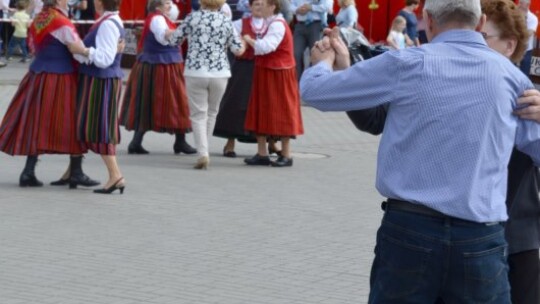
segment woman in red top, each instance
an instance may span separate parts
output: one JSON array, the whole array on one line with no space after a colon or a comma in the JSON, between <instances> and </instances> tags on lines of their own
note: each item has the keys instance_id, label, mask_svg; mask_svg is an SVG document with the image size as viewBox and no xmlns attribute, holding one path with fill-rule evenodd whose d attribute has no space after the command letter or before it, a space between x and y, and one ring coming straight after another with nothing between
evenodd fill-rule
<instances>
[{"instance_id":1,"label":"woman in red top","mask_svg":"<svg viewBox=\"0 0 540 304\"><path fill-rule=\"evenodd\" d=\"M303 134L303 129L293 47L293 39L292 34L286 21L280 14L280 0L260 0L264 3L262 9L267 25L261 37L255 39L248 35L244 36L245 41L254 48L256 58L252 92L248 106L245 126L246 130L256 133L258 152L254 157L244 159L247 165L259 165L281 167L292 166L293 162L290 149L290 138ZM282 153L276 161L271 162L266 150L266 136L280 137L282 141Z\"/></svg>"}]
</instances>

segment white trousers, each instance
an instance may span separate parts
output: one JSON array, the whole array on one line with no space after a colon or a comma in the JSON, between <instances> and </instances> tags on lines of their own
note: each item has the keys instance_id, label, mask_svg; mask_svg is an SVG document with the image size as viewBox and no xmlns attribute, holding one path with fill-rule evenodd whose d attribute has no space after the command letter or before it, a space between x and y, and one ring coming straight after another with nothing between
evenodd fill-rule
<instances>
[{"instance_id":1,"label":"white trousers","mask_svg":"<svg viewBox=\"0 0 540 304\"><path fill-rule=\"evenodd\" d=\"M227 85L228 78L209 78L185 77L186 87L189 102L190 116L196 148L199 156L209 156L208 138L212 133L216 122L216 118L219 110L220 103Z\"/></svg>"}]
</instances>

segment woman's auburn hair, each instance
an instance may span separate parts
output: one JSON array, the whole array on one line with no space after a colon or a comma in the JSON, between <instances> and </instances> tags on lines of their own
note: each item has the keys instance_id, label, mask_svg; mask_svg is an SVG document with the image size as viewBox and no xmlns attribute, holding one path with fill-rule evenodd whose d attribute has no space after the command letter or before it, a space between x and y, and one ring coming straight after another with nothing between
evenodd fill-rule
<instances>
[{"instance_id":1,"label":"woman's auburn hair","mask_svg":"<svg viewBox=\"0 0 540 304\"><path fill-rule=\"evenodd\" d=\"M488 21L492 22L497 28L499 30L501 39L517 39L516 49L510 57L510 60L515 63L519 63L524 55L528 44L529 34L527 29L525 17L516 4L509 0L482 0L481 3L482 11L486 16Z\"/></svg>"}]
</instances>

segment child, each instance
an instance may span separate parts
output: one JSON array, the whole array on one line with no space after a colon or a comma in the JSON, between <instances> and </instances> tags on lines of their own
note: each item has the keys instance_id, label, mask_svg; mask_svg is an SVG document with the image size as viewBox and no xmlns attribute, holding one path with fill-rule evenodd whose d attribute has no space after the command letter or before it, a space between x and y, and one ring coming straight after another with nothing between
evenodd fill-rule
<instances>
[{"instance_id":1,"label":"child","mask_svg":"<svg viewBox=\"0 0 540 304\"><path fill-rule=\"evenodd\" d=\"M12 26L14 26L15 30L11 39L10 40L8 45L7 60L11 62L11 56L13 55L13 51L16 46L19 46L21 49L23 57L20 62L24 63L28 61L28 51L26 41L29 26L31 21L30 17L26 11L29 4L27 0L19 0L16 5L17 11L12 17Z\"/></svg>"},{"instance_id":2,"label":"child","mask_svg":"<svg viewBox=\"0 0 540 304\"><path fill-rule=\"evenodd\" d=\"M413 43L406 34L403 33L406 26L406 19L401 16L396 16L393 21L391 29L387 37L387 44L394 49L402 49L413 44Z\"/></svg>"}]
</instances>

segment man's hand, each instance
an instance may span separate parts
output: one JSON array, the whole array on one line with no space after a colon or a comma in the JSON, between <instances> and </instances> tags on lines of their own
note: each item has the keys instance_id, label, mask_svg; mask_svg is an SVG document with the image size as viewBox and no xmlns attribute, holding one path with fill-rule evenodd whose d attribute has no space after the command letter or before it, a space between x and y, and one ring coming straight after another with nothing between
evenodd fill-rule
<instances>
[{"instance_id":1,"label":"man's hand","mask_svg":"<svg viewBox=\"0 0 540 304\"><path fill-rule=\"evenodd\" d=\"M324 30L324 34L329 37L331 46L334 50L336 54L334 69L338 70L342 70L350 67L350 55L349 50L347 46L341 37L339 27L335 26L332 30L328 28Z\"/></svg>"},{"instance_id":2,"label":"man's hand","mask_svg":"<svg viewBox=\"0 0 540 304\"><path fill-rule=\"evenodd\" d=\"M334 50L331 45L329 37L325 36L322 40L317 41L314 46L311 50L311 60L312 66L324 60L329 66L333 67L335 62L336 54Z\"/></svg>"},{"instance_id":3,"label":"man's hand","mask_svg":"<svg viewBox=\"0 0 540 304\"><path fill-rule=\"evenodd\" d=\"M540 91L535 89L531 89L524 92L523 96L519 98L517 102L518 106L526 106L513 112L521 119L533 120L540 124Z\"/></svg>"}]
</instances>

